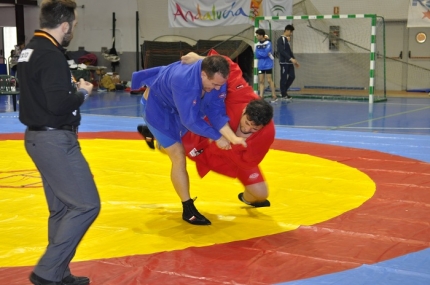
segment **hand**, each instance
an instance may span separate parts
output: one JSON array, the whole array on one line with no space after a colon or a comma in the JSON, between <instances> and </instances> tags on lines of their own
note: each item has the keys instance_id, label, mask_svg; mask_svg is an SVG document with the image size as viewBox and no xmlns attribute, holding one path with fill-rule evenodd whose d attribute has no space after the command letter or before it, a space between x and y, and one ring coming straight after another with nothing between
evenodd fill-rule
<instances>
[{"instance_id":1,"label":"hand","mask_svg":"<svg viewBox=\"0 0 430 285\"><path fill-rule=\"evenodd\" d=\"M293 58L292 57L291 61L294 65L295 67L299 68L300 66L297 60Z\"/></svg>"},{"instance_id":2,"label":"hand","mask_svg":"<svg viewBox=\"0 0 430 285\"><path fill-rule=\"evenodd\" d=\"M228 123L226 123L220 130L220 132L225 139L226 137L226 140L236 145L236 144L240 144L244 146L245 147L247 147L247 145L245 141L245 138L239 137L233 132Z\"/></svg>"},{"instance_id":3,"label":"hand","mask_svg":"<svg viewBox=\"0 0 430 285\"><path fill-rule=\"evenodd\" d=\"M191 64L198 61L199 60L205 58L193 52L191 52L181 57L181 63L186 64Z\"/></svg>"},{"instance_id":4,"label":"hand","mask_svg":"<svg viewBox=\"0 0 430 285\"><path fill-rule=\"evenodd\" d=\"M235 137L231 143L235 145L239 145L240 144L244 146L245 147L247 147L246 139L241 137Z\"/></svg>"},{"instance_id":5,"label":"hand","mask_svg":"<svg viewBox=\"0 0 430 285\"><path fill-rule=\"evenodd\" d=\"M92 93L93 88L93 84L87 81L86 81L82 78L81 77L77 85L78 88L82 88L86 90L90 96L91 92Z\"/></svg>"},{"instance_id":6,"label":"hand","mask_svg":"<svg viewBox=\"0 0 430 285\"><path fill-rule=\"evenodd\" d=\"M216 145L221 149L226 150L232 149L231 148L230 142L227 139L222 136L221 137L221 138L215 141Z\"/></svg>"}]
</instances>

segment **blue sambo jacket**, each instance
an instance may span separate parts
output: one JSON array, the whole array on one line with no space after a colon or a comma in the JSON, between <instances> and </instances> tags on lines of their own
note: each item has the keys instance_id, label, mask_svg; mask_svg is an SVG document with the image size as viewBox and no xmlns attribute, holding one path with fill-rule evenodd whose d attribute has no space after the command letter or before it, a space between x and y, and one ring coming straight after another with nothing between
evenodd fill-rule
<instances>
[{"instance_id":1,"label":"blue sambo jacket","mask_svg":"<svg viewBox=\"0 0 430 285\"><path fill-rule=\"evenodd\" d=\"M200 135L217 141L221 136L219 131L229 120L226 114L224 101L226 96L226 83L218 90L213 90L202 97L201 60L197 62L189 65L178 62L165 66L151 68L132 73L132 90L136 90L143 86L151 87L146 108L145 120L151 125L159 131L178 142L181 142L181 138L188 130ZM211 124L210 126L203 118L207 116Z\"/></svg>"},{"instance_id":2,"label":"blue sambo jacket","mask_svg":"<svg viewBox=\"0 0 430 285\"><path fill-rule=\"evenodd\" d=\"M258 42L256 45L255 55L258 60L258 70L268 70L273 68L273 63L274 61L269 57L269 53L273 54L272 45L270 41L268 40L263 41L265 42Z\"/></svg>"}]
</instances>

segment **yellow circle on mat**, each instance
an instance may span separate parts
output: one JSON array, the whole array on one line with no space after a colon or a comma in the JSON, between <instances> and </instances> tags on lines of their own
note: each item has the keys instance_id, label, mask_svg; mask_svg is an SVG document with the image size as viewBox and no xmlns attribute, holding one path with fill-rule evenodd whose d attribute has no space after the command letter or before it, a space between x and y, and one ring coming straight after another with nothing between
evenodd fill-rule
<instances>
[{"instance_id":1,"label":"yellow circle on mat","mask_svg":"<svg viewBox=\"0 0 430 285\"><path fill-rule=\"evenodd\" d=\"M81 147L94 175L102 201L101 213L83 239L73 261L118 257L183 249L194 246L199 247L259 237L293 230L302 225L310 225L324 221L360 206L375 193L375 184L367 175L356 169L337 162L309 155L270 150L261 166L269 185L271 208L251 208L237 200L237 194L244 189L239 181L210 172L203 180L198 177L194 163L188 162L192 197L199 196L195 203L199 211L212 221L212 226L192 226L181 219L182 206L170 182L170 161L166 155L148 149L144 141L134 140L81 139ZM2 158L0 162L0 223L2 231L0 238L0 267L34 265L43 253L47 243L47 225L48 211L39 175L24 149L22 141L0 141L0 151Z\"/></svg>"}]
</instances>

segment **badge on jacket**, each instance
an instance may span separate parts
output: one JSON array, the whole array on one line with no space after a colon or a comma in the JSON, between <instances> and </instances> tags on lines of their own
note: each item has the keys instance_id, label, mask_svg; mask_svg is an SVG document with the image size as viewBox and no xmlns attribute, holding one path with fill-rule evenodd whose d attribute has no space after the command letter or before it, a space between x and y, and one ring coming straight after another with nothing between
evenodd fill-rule
<instances>
[{"instance_id":1,"label":"badge on jacket","mask_svg":"<svg viewBox=\"0 0 430 285\"><path fill-rule=\"evenodd\" d=\"M21 53L19 58L18 61L19 62L29 62L31 56L34 50L32 49L24 49Z\"/></svg>"}]
</instances>

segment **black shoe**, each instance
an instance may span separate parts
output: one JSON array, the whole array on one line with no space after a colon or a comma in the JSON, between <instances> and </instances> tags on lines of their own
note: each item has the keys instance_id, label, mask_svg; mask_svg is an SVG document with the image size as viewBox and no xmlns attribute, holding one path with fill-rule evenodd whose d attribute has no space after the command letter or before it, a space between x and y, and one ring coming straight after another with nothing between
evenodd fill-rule
<instances>
[{"instance_id":1,"label":"black shoe","mask_svg":"<svg viewBox=\"0 0 430 285\"><path fill-rule=\"evenodd\" d=\"M72 275L66 276L68 277L63 278L62 283L64 285L87 285L90 283L90 279L87 277L80 277Z\"/></svg>"},{"instance_id":2,"label":"black shoe","mask_svg":"<svg viewBox=\"0 0 430 285\"><path fill-rule=\"evenodd\" d=\"M270 201L266 199L265 201L260 202L256 202L250 203L243 198L243 192L238 194L238 199L244 203L251 206L258 208L259 207L270 207Z\"/></svg>"},{"instance_id":3,"label":"black shoe","mask_svg":"<svg viewBox=\"0 0 430 285\"><path fill-rule=\"evenodd\" d=\"M183 211L182 218L189 223L195 225L211 225L211 222L198 212L198 211L194 205L194 199L190 199L182 203L183 207Z\"/></svg>"},{"instance_id":4,"label":"black shoe","mask_svg":"<svg viewBox=\"0 0 430 285\"><path fill-rule=\"evenodd\" d=\"M50 281L42 278L37 275L33 272L32 272L29 277L30 282L35 285L63 285L63 283L61 282Z\"/></svg>"},{"instance_id":5,"label":"black shoe","mask_svg":"<svg viewBox=\"0 0 430 285\"><path fill-rule=\"evenodd\" d=\"M287 100L287 101L292 99L292 96L289 96L287 93L284 97L284 95L281 96L281 99L286 100Z\"/></svg>"},{"instance_id":6,"label":"black shoe","mask_svg":"<svg viewBox=\"0 0 430 285\"><path fill-rule=\"evenodd\" d=\"M154 141L154 137L150 130L149 129L146 125L138 125L137 127L137 131L143 136L147 144L151 149L155 149Z\"/></svg>"}]
</instances>

